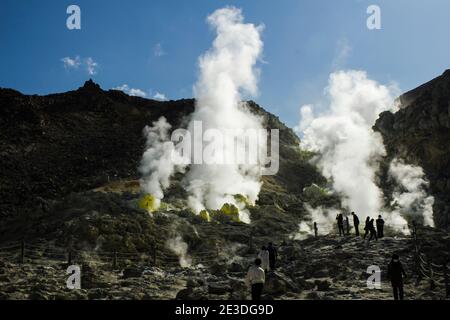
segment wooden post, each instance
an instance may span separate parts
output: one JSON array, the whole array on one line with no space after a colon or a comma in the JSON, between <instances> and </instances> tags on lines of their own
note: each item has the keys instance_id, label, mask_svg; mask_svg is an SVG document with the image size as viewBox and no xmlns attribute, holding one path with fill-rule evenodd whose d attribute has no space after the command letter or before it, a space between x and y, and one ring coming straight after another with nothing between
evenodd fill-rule
<instances>
[{"instance_id":1,"label":"wooden post","mask_svg":"<svg viewBox=\"0 0 450 320\"><path fill-rule=\"evenodd\" d=\"M68 253L68 264L69 266L72 265L72 250L69 250Z\"/></svg>"},{"instance_id":2,"label":"wooden post","mask_svg":"<svg viewBox=\"0 0 450 320\"><path fill-rule=\"evenodd\" d=\"M446 292L446 298L449 298L450 296L450 287L448 271L447 268L448 262L447 260L444 264L443 269L444 277L444 281Z\"/></svg>"},{"instance_id":3,"label":"wooden post","mask_svg":"<svg viewBox=\"0 0 450 320\"><path fill-rule=\"evenodd\" d=\"M22 263L23 265L25 258L25 242L23 239L21 242L21 254L20 263Z\"/></svg>"},{"instance_id":4,"label":"wooden post","mask_svg":"<svg viewBox=\"0 0 450 320\"><path fill-rule=\"evenodd\" d=\"M115 270L117 266L117 251L114 251L113 260L113 269Z\"/></svg>"}]
</instances>

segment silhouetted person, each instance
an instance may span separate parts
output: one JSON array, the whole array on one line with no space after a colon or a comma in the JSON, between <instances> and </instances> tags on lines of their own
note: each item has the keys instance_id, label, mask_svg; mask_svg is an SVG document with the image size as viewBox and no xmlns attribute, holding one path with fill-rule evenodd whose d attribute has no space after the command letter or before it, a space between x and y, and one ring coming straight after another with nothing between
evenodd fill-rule
<instances>
[{"instance_id":1,"label":"silhouetted person","mask_svg":"<svg viewBox=\"0 0 450 320\"><path fill-rule=\"evenodd\" d=\"M366 237L369 233L370 231L369 227L370 223L370 217L367 217L365 221L365 225L364 230L365 230L364 239L366 239Z\"/></svg>"},{"instance_id":2,"label":"silhouetted person","mask_svg":"<svg viewBox=\"0 0 450 320\"><path fill-rule=\"evenodd\" d=\"M378 238L383 238L384 236L384 225L385 223L381 216L382 215L379 215L377 221L376 219L376 223Z\"/></svg>"},{"instance_id":3,"label":"silhouetted person","mask_svg":"<svg viewBox=\"0 0 450 320\"><path fill-rule=\"evenodd\" d=\"M394 254L391 261L388 266L388 276L391 282L393 290L394 300L403 300L404 296L403 283L403 279L406 278L406 274L401 263L397 254Z\"/></svg>"},{"instance_id":4,"label":"silhouetted person","mask_svg":"<svg viewBox=\"0 0 450 320\"><path fill-rule=\"evenodd\" d=\"M314 231L315 237L318 237L318 229L317 224L315 221L313 225L314 227Z\"/></svg>"},{"instance_id":5,"label":"silhouetted person","mask_svg":"<svg viewBox=\"0 0 450 320\"><path fill-rule=\"evenodd\" d=\"M359 236L359 219L355 213L353 212L352 212L354 228L355 228L355 235L358 236Z\"/></svg>"},{"instance_id":6,"label":"silhouetted person","mask_svg":"<svg viewBox=\"0 0 450 320\"><path fill-rule=\"evenodd\" d=\"M251 289L252 300L260 300L265 281L265 273L263 269L261 267L261 259L257 258L254 262L254 265L251 266L248 271L246 278L246 282L247 284Z\"/></svg>"},{"instance_id":7,"label":"silhouetted person","mask_svg":"<svg viewBox=\"0 0 450 320\"><path fill-rule=\"evenodd\" d=\"M258 258L261 259L261 267L266 273L269 269L269 253L266 247L264 246L263 245L259 253L258 254Z\"/></svg>"},{"instance_id":8,"label":"silhouetted person","mask_svg":"<svg viewBox=\"0 0 450 320\"><path fill-rule=\"evenodd\" d=\"M368 229L370 233L370 236L368 240L369 242L373 239L371 238L375 238L376 242L378 240L377 233L374 224L374 219L371 219L369 222Z\"/></svg>"},{"instance_id":9,"label":"silhouetted person","mask_svg":"<svg viewBox=\"0 0 450 320\"><path fill-rule=\"evenodd\" d=\"M348 216L347 215L345 219L346 229L346 235L350 235L350 225Z\"/></svg>"},{"instance_id":10,"label":"silhouetted person","mask_svg":"<svg viewBox=\"0 0 450 320\"><path fill-rule=\"evenodd\" d=\"M277 255L277 251L275 247L273 246L272 242L269 242L267 249L269 253L269 263L270 269L271 271L275 270L276 264Z\"/></svg>"},{"instance_id":11,"label":"silhouetted person","mask_svg":"<svg viewBox=\"0 0 450 320\"><path fill-rule=\"evenodd\" d=\"M344 227L343 216L341 212L340 214L338 214L336 218L337 222L337 224L339 231L339 235L341 236L345 236Z\"/></svg>"}]
</instances>

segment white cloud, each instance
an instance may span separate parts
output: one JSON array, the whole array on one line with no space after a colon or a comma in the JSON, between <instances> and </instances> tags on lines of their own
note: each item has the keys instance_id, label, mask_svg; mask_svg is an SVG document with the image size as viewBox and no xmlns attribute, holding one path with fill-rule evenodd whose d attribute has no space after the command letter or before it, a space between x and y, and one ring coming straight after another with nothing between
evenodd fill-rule
<instances>
[{"instance_id":1,"label":"white cloud","mask_svg":"<svg viewBox=\"0 0 450 320\"><path fill-rule=\"evenodd\" d=\"M98 67L98 63L94 61L91 57L87 57L85 61L87 69L89 75L95 75L97 72L96 68Z\"/></svg>"},{"instance_id":2,"label":"white cloud","mask_svg":"<svg viewBox=\"0 0 450 320\"><path fill-rule=\"evenodd\" d=\"M153 50L154 56L159 57L166 55L166 53L163 48L161 43L157 43L154 47Z\"/></svg>"},{"instance_id":3,"label":"white cloud","mask_svg":"<svg viewBox=\"0 0 450 320\"><path fill-rule=\"evenodd\" d=\"M145 97L148 95L143 90L135 88L131 88L126 84L121 85L123 86L119 86L112 89L115 90L119 90L124 92L131 96Z\"/></svg>"},{"instance_id":4,"label":"white cloud","mask_svg":"<svg viewBox=\"0 0 450 320\"><path fill-rule=\"evenodd\" d=\"M73 58L69 57L65 57L61 59L65 68L68 69L72 69L70 68L76 69L80 66L81 62L80 63L80 58L81 57L77 56Z\"/></svg>"},{"instance_id":5,"label":"white cloud","mask_svg":"<svg viewBox=\"0 0 450 320\"><path fill-rule=\"evenodd\" d=\"M163 101L168 100L166 96L165 95L165 94L158 92L157 91L153 97L153 99L158 100L159 100Z\"/></svg>"},{"instance_id":6,"label":"white cloud","mask_svg":"<svg viewBox=\"0 0 450 320\"><path fill-rule=\"evenodd\" d=\"M73 58L69 57L65 57L61 59L66 70L74 69L78 69L81 65L85 66L88 74L90 75L94 75L97 73L98 63L93 60L93 58L89 57L88 57L82 61L83 60L79 57L81 56L77 56Z\"/></svg>"}]
</instances>

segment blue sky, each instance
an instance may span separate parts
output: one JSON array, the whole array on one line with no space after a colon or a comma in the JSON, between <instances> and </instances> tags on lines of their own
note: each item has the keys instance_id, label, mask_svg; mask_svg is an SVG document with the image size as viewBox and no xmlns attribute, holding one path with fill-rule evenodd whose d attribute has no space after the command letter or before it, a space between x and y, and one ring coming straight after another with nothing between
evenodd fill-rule
<instances>
[{"instance_id":1,"label":"blue sky","mask_svg":"<svg viewBox=\"0 0 450 320\"><path fill-rule=\"evenodd\" d=\"M205 20L208 14L221 7L231 5L242 8L246 22L266 25L263 35L264 47L264 62L259 65L262 72L259 87L260 95L254 99L289 125L294 127L299 121L299 105L320 101L330 73L337 69L358 69L367 71L370 77L382 83L396 82L402 91L409 90L437 76L450 67L450 0L338 0L257 0L235 1L207 0L183 1L132 0L128 1L112 0L35 1L29 0L0 0L0 87L13 88L28 94L45 94L75 89L91 77L105 89L124 85L144 91L149 98L160 92L170 99L192 97L192 87L197 78L197 58L210 47L214 36ZM66 25L66 8L73 3L81 7L82 30L67 30ZM381 7L382 30L368 30L366 26L367 8L371 3ZM61 59L65 57L75 58L79 56L79 68L65 68ZM97 64L94 75L88 74L86 61L89 57Z\"/></svg>"}]
</instances>

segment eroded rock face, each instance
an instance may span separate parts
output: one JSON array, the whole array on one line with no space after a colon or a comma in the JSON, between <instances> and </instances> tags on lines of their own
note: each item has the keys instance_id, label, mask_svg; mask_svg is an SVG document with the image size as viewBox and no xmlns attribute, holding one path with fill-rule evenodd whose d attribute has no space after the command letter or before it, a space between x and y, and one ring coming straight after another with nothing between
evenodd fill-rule
<instances>
[{"instance_id":1,"label":"eroded rock face","mask_svg":"<svg viewBox=\"0 0 450 320\"><path fill-rule=\"evenodd\" d=\"M430 182L430 191L435 198L434 213L437 226L442 227L449 227L450 211L450 70L446 70L443 75L399 97L400 110L394 114L390 112L382 112L373 129L382 134L388 154L387 161L395 157L403 158L409 163L419 165L424 169L426 175Z\"/></svg>"}]
</instances>

